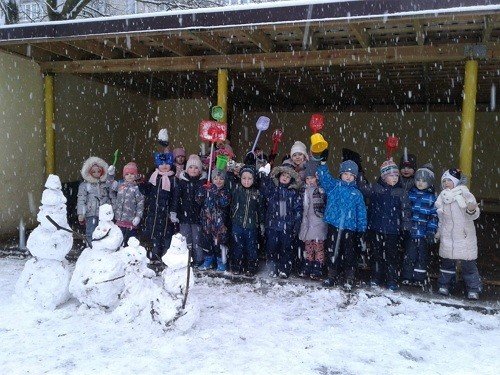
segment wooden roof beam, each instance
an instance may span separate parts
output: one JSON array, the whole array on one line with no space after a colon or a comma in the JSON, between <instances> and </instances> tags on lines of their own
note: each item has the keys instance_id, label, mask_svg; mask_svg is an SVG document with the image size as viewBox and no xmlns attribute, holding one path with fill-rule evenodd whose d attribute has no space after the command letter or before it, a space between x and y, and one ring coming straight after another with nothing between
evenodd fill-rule
<instances>
[{"instance_id":1,"label":"wooden roof beam","mask_svg":"<svg viewBox=\"0 0 500 375\"><path fill-rule=\"evenodd\" d=\"M123 51L119 50L112 47L108 47L104 45L93 40L71 40L64 42L67 44L88 52L97 56L99 56L103 59L114 59L123 57Z\"/></svg>"},{"instance_id":2,"label":"wooden roof beam","mask_svg":"<svg viewBox=\"0 0 500 375\"><path fill-rule=\"evenodd\" d=\"M53 60L53 54L47 51L40 49L35 46L30 44L24 45L4 45L0 46L0 49L20 56L26 58L34 60L38 62L49 62Z\"/></svg>"},{"instance_id":3,"label":"wooden roof beam","mask_svg":"<svg viewBox=\"0 0 500 375\"><path fill-rule=\"evenodd\" d=\"M43 71L58 73L98 73L142 71L205 71L223 68L238 70L252 70L278 68L309 67L320 66L346 66L384 64L399 64L456 61L465 61L465 49L468 45L462 44L391 47L385 47L365 49L348 49L309 51L279 52L264 54L246 54L173 57L160 57L144 59L97 60L85 61L53 62L40 62ZM500 43L489 43L487 53L487 60L500 60Z\"/></svg>"},{"instance_id":4,"label":"wooden roof beam","mask_svg":"<svg viewBox=\"0 0 500 375\"><path fill-rule=\"evenodd\" d=\"M179 39L177 37L165 36L155 36L155 37L148 38L160 44L161 44L162 48L171 52L178 56L186 56L191 54L191 49Z\"/></svg>"},{"instance_id":5,"label":"wooden roof beam","mask_svg":"<svg viewBox=\"0 0 500 375\"><path fill-rule=\"evenodd\" d=\"M252 31L244 31L243 34L253 43L257 46L264 52L268 53L269 52L274 52L276 48L275 44L263 31L259 30L254 30Z\"/></svg>"},{"instance_id":6,"label":"wooden roof beam","mask_svg":"<svg viewBox=\"0 0 500 375\"><path fill-rule=\"evenodd\" d=\"M483 43L487 43L490 41L490 37L493 29L494 27L494 22L491 16L487 16L489 17L485 17L484 24L484 28L482 38Z\"/></svg>"},{"instance_id":7,"label":"wooden roof beam","mask_svg":"<svg viewBox=\"0 0 500 375\"><path fill-rule=\"evenodd\" d=\"M35 44L37 48L42 49L53 54L74 60L84 60L88 58L89 54L83 51L82 50L61 42L49 42L47 43L37 43Z\"/></svg>"},{"instance_id":8,"label":"wooden roof beam","mask_svg":"<svg viewBox=\"0 0 500 375\"><path fill-rule=\"evenodd\" d=\"M104 45L119 49L138 57L147 57L153 50L152 48L144 45L141 42L137 41L130 37L124 38L118 38L114 41L110 39L105 39L102 41Z\"/></svg>"},{"instance_id":9,"label":"wooden roof beam","mask_svg":"<svg viewBox=\"0 0 500 375\"><path fill-rule=\"evenodd\" d=\"M222 55L228 54L231 49L231 45L221 39L214 33L191 32L190 35L197 39L205 45L216 52Z\"/></svg>"},{"instance_id":10,"label":"wooden roof beam","mask_svg":"<svg viewBox=\"0 0 500 375\"><path fill-rule=\"evenodd\" d=\"M370 35L369 34L366 30L367 29L361 26L362 25L351 24L349 27L350 32L355 36L358 42L363 48L367 48L370 47L371 39Z\"/></svg>"}]
</instances>

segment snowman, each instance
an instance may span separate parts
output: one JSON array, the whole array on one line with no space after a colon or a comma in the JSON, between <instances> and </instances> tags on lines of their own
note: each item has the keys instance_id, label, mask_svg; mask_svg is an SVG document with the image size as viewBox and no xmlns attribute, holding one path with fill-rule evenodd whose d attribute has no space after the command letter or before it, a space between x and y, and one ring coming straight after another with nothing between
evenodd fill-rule
<instances>
[{"instance_id":1,"label":"snowman","mask_svg":"<svg viewBox=\"0 0 500 375\"><path fill-rule=\"evenodd\" d=\"M66 198L62 192L62 187L59 177L51 174L47 178L43 192L37 220L40 224L32 232L27 241L27 248L34 257L27 262L16 285L16 294L24 301L52 310L69 299L68 287L71 275L69 267L65 257L71 249L73 244L72 234L62 230L57 230L56 224L64 228L69 228L67 220ZM49 221L48 216L53 222Z\"/></svg>"},{"instance_id":2,"label":"snowman","mask_svg":"<svg viewBox=\"0 0 500 375\"><path fill-rule=\"evenodd\" d=\"M120 247L123 241L123 236L121 231L117 225L112 222L114 216L112 207L108 203L99 207L99 223L92 235L92 248L87 248L83 251L75 265L75 269L69 287L70 293L82 303L90 307L94 307L112 310L118 305L120 295L123 291L124 287L124 275L125 265L120 254L116 252Z\"/></svg>"},{"instance_id":3,"label":"snowman","mask_svg":"<svg viewBox=\"0 0 500 375\"><path fill-rule=\"evenodd\" d=\"M190 262L189 256L190 256L185 237L178 233L177 232L172 238L170 247L162 258L162 260L166 267L162 273L163 282L166 290L181 298L184 294L186 286L187 274L187 268ZM190 277L190 288L194 282L194 277Z\"/></svg>"}]
</instances>

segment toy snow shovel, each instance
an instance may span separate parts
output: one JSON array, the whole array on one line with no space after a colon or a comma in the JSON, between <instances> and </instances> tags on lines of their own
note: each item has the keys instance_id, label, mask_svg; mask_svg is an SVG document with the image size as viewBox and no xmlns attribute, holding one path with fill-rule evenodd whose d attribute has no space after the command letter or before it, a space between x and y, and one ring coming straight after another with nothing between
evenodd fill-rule
<instances>
[{"instance_id":1,"label":"toy snow shovel","mask_svg":"<svg viewBox=\"0 0 500 375\"><path fill-rule=\"evenodd\" d=\"M113 155L114 157L112 165L116 167L116 164L118 160L120 153L119 149L116 149Z\"/></svg>"}]
</instances>

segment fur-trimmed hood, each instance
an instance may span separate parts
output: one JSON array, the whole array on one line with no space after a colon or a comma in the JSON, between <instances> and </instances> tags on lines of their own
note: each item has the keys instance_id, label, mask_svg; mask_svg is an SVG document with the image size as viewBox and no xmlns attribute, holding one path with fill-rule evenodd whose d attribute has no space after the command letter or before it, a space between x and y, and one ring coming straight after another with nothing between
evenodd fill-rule
<instances>
[{"instance_id":1,"label":"fur-trimmed hood","mask_svg":"<svg viewBox=\"0 0 500 375\"><path fill-rule=\"evenodd\" d=\"M81 169L81 174L84 180L90 182L90 183L105 182L107 178L108 170L108 164L102 159L98 157L92 156L85 161ZM100 179L97 179L90 175L89 171L94 164L96 164L102 168L104 172Z\"/></svg>"},{"instance_id":2,"label":"fur-trimmed hood","mask_svg":"<svg viewBox=\"0 0 500 375\"><path fill-rule=\"evenodd\" d=\"M279 175L284 172L288 173L291 177L291 181L288 187L290 189L295 189L297 190L301 188L302 184L302 182L298 173L294 170L288 166L284 165L282 165L273 168L270 174L270 176L276 186L279 186Z\"/></svg>"}]
</instances>

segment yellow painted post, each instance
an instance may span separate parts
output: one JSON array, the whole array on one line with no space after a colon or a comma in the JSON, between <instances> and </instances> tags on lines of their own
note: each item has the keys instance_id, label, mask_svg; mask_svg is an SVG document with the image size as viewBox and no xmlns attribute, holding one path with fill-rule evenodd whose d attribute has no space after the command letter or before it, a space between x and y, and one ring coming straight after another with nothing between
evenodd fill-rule
<instances>
[{"instance_id":1,"label":"yellow painted post","mask_svg":"<svg viewBox=\"0 0 500 375\"><path fill-rule=\"evenodd\" d=\"M53 75L46 74L44 78L44 93L45 115L45 130L46 146L45 169L47 175L55 173L55 145L54 116L54 79Z\"/></svg>"},{"instance_id":2,"label":"yellow painted post","mask_svg":"<svg viewBox=\"0 0 500 375\"><path fill-rule=\"evenodd\" d=\"M218 69L218 82L217 101L217 105L223 108L223 111L224 117L219 121L223 123L227 123L227 114L228 92L228 69Z\"/></svg>"},{"instance_id":3,"label":"yellow painted post","mask_svg":"<svg viewBox=\"0 0 500 375\"><path fill-rule=\"evenodd\" d=\"M470 60L466 62L463 95L462 120L461 127L461 134L460 157L459 166L461 170L468 178L469 184L472 176L472 165L473 145L475 125L476 98L477 86L478 62L474 60Z\"/></svg>"}]
</instances>

